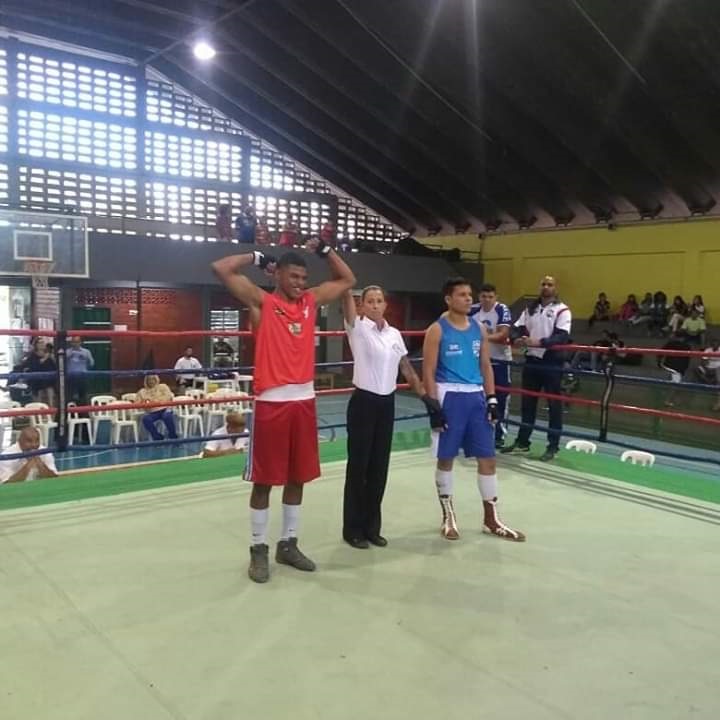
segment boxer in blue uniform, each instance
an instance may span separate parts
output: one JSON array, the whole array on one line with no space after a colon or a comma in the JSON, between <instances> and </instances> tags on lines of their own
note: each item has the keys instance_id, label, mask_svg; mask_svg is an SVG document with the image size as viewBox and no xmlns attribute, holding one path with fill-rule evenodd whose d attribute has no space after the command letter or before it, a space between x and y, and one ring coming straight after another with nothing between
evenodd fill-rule
<instances>
[{"instance_id":1,"label":"boxer in blue uniform","mask_svg":"<svg viewBox=\"0 0 720 720\"><path fill-rule=\"evenodd\" d=\"M441 533L446 539L457 540L459 535L453 502L453 462L462 447L466 457L476 457L478 488L482 497L484 514L483 532L514 541L525 541L524 534L501 523L497 513L497 480L495 458L494 422L497 418L497 401L485 327L467 317L472 303L472 289L468 281L462 278L448 280L443 290L448 310L440 319L428 328L423 348L423 379L433 435L433 449L437 459L436 485L442 511Z\"/></svg>"}]
</instances>

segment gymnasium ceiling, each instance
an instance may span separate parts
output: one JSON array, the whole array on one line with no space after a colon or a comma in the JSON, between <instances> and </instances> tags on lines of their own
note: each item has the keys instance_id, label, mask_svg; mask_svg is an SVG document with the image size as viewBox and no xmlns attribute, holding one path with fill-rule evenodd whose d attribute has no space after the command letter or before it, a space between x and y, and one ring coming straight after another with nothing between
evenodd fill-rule
<instances>
[{"instance_id":1,"label":"gymnasium ceiling","mask_svg":"<svg viewBox=\"0 0 720 720\"><path fill-rule=\"evenodd\" d=\"M711 213L720 188L720 2L712 0L5 0L0 5L0 26L145 61L395 223L418 233L506 228ZM194 39L208 38L220 54L204 66L190 52Z\"/></svg>"}]
</instances>

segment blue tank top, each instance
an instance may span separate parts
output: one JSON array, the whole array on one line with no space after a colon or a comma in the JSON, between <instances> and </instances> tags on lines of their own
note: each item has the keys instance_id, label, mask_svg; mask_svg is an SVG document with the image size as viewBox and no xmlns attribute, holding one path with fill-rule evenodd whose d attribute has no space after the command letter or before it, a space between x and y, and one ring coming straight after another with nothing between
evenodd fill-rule
<instances>
[{"instance_id":1,"label":"blue tank top","mask_svg":"<svg viewBox=\"0 0 720 720\"><path fill-rule=\"evenodd\" d=\"M438 320L441 328L441 334L435 378L438 383L452 383L478 385L483 385L483 378L480 366L480 356L482 341L482 333L478 324L471 321L467 329L458 331L446 318L442 317Z\"/></svg>"}]
</instances>

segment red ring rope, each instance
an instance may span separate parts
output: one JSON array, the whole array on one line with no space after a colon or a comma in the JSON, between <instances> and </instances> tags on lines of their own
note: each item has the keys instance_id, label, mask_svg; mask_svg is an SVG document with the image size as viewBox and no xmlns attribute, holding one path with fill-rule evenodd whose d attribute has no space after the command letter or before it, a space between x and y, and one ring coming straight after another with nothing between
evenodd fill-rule
<instances>
[{"instance_id":1,"label":"red ring rope","mask_svg":"<svg viewBox=\"0 0 720 720\"><path fill-rule=\"evenodd\" d=\"M69 407L69 412L90 414L105 413L111 410L150 409L179 406L225 404L236 402L251 402L256 398L251 395L230 395L221 397L166 401L155 403L146 403L118 402L105 405L90 405ZM720 426L720 419L665 410L646 408L610 402L609 407L617 411L658 417L678 421L688 421L711 426ZM528 395L575 405L599 407L602 402L595 400L526 390L514 387L508 388L498 386L498 389L514 395ZM54 408L31 410L25 410L21 408L0 410L0 417L26 417L44 415L53 415L58 411ZM355 388L340 388L316 391L316 395L323 396L345 395L353 392ZM406 384L398 384L396 390L404 390L410 387Z\"/></svg>"},{"instance_id":2,"label":"red ring rope","mask_svg":"<svg viewBox=\"0 0 720 720\"><path fill-rule=\"evenodd\" d=\"M77 336L83 338L125 338L146 337L150 338L171 337L252 337L254 332L247 330L237 331L225 330L221 332L213 330L152 331L144 330L71 330L65 331L68 337ZM571 344L553 346L553 350L590 352L600 354L608 354L612 352L617 355L635 354L670 357L720 357L720 351L707 352L703 350L668 350L660 348L627 347L612 349L603 346ZM35 329L0 329L0 335L39 337L55 337L59 333L53 330ZM346 333L342 330L334 331L315 331L316 337L345 337ZM408 337L424 337L426 330L400 330L401 335Z\"/></svg>"}]
</instances>

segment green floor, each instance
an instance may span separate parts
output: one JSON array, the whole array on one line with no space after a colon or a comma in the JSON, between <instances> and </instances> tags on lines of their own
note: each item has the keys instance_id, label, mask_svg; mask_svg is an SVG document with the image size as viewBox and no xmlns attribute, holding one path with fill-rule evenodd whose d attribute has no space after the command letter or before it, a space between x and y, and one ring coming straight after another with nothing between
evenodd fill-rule
<instances>
[{"instance_id":1,"label":"green floor","mask_svg":"<svg viewBox=\"0 0 720 720\"><path fill-rule=\"evenodd\" d=\"M437 535L439 519L428 452L419 450L394 454L385 511L386 549L354 550L338 541L343 462L325 464L323 478L308 490L303 518L302 545L320 566L315 575L275 567L268 586L255 586L246 578L248 486L235 478L210 480L206 473L237 470L232 466L193 460L141 469L93 474L35 485L35 504L0 512L0 641L5 669L0 676L1 720L164 720L241 720L245 718L312 720L481 718L669 720L718 717L717 649L720 645L720 507L708 501L576 471L573 455L550 467L525 459L502 463L503 516L528 534L528 543L516 545L479 534L474 468L464 463L457 467L457 502L462 540L450 544ZM121 495L90 498L93 481L106 493L119 486L120 473L127 473ZM276 536L279 519L276 496L271 523ZM143 479L159 487L141 490ZM65 503L57 495L66 483Z\"/></svg>"}]
</instances>

